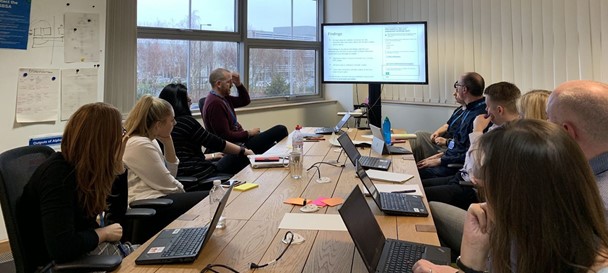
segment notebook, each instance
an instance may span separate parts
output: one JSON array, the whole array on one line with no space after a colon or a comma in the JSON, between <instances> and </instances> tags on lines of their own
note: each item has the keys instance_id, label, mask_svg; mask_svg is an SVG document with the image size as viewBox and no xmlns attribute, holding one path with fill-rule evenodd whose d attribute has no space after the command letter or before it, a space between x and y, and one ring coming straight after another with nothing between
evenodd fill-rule
<instances>
[{"instance_id":1,"label":"notebook","mask_svg":"<svg viewBox=\"0 0 608 273\"><path fill-rule=\"evenodd\" d=\"M335 127L331 128L327 127L321 128L319 128L315 130L315 134L324 134L341 133L341 129L346 123L350 117L350 114L348 113L347 112L337 124Z\"/></svg>"},{"instance_id":2,"label":"notebook","mask_svg":"<svg viewBox=\"0 0 608 273\"><path fill-rule=\"evenodd\" d=\"M372 143L372 149L378 153L383 154L412 154L411 151L403 147L399 147L387 145L385 141L382 133L380 128L371 124L369 124L373 136Z\"/></svg>"},{"instance_id":3,"label":"notebook","mask_svg":"<svg viewBox=\"0 0 608 273\"><path fill-rule=\"evenodd\" d=\"M414 195L410 195L402 193L382 192L378 191L364 169L358 164L356 168L357 175L374 200L378 207L385 213L391 215L413 216L424 217L428 216L428 211L422 199L422 196Z\"/></svg>"},{"instance_id":4,"label":"notebook","mask_svg":"<svg viewBox=\"0 0 608 273\"><path fill-rule=\"evenodd\" d=\"M369 273L370 272L412 272L412 267L415 262L423 258L428 260L436 264L445 265L450 265L450 249L442 247L435 246L385 238L383 233L359 188L355 187L342 206L338 211Z\"/></svg>"},{"instance_id":5,"label":"notebook","mask_svg":"<svg viewBox=\"0 0 608 273\"><path fill-rule=\"evenodd\" d=\"M287 155L281 154L271 154L267 155L248 155L250 162L252 168L264 168L283 167L288 167L289 163L289 159L288 159Z\"/></svg>"},{"instance_id":6,"label":"notebook","mask_svg":"<svg viewBox=\"0 0 608 273\"><path fill-rule=\"evenodd\" d=\"M198 256L202 249L209 240L223 211L233 187L234 186L230 186L219 203L212 220L206 226L193 228L167 229L163 230L136 260L135 263L139 265L152 264L158 264L181 263L193 262Z\"/></svg>"},{"instance_id":7,"label":"notebook","mask_svg":"<svg viewBox=\"0 0 608 273\"><path fill-rule=\"evenodd\" d=\"M387 171L392 161L389 159L373 157L365 156L361 156L359 152L350 138L347 134L343 134L338 137L338 141L349 158L354 165L358 165L357 162L360 162L360 165L364 168L382 170Z\"/></svg>"},{"instance_id":8,"label":"notebook","mask_svg":"<svg viewBox=\"0 0 608 273\"><path fill-rule=\"evenodd\" d=\"M414 175L403 173L398 173L385 171L373 170L367 170L366 172L369 177L373 180L377 180L381 181L397 183L404 183L410 179L414 177Z\"/></svg>"}]
</instances>

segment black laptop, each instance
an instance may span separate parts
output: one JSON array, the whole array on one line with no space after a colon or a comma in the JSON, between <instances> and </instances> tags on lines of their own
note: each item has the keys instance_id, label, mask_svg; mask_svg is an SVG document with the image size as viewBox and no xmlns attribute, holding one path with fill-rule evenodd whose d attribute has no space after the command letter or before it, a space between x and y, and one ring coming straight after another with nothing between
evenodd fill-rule
<instances>
[{"instance_id":1,"label":"black laptop","mask_svg":"<svg viewBox=\"0 0 608 273\"><path fill-rule=\"evenodd\" d=\"M403 147L399 147L386 144L384 137L379 127L369 124L373 136L372 145L372 149L377 152L381 154L411 154L413 152Z\"/></svg>"},{"instance_id":2,"label":"black laptop","mask_svg":"<svg viewBox=\"0 0 608 273\"><path fill-rule=\"evenodd\" d=\"M315 132L317 134L330 134L335 133L337 134L342 132L341 129L347 122L350 117L350 113L346 113L343 117L337 124L336 126L332 128L328 127L320 128L316 129Z\"/></svg>"},{"instance_id":3,"label":"black laptop","mask_svg":"<svg viewBox=\"0 0 608 273\"><path fill-rule=\"evenodd\" d=\"M233 187L234 186L230 186L221 200L210 223L203 227L193 228L164 229L134 262L139 265L152 264L186 263L195 261L206 243L208 242L221 216Z\"/></svg>"},{"instance_id":4,"label":"black laptop","mask_svg":"<svg viewBox=\"0 0 608 273\"><path fill-rule=\"evenodd\" d=\"M357 165L358 161L363 168L387 171L392 161L391 159L374 157L365 156L361 156L361 155L348 135L349 134L343 134L338 137L338 141L345 152L353 164L353 165Z\"/></svg>"},{"instance_id":5,"label":"black laptop","mask_svg":"<svg viewBox=\"0 0 608 273\"><path fill-rule=\"evenodd\" d=\"M356 166L357 175L379 208L385 213L389 215L415 216L420 217L428 217L428 211L420 195L410 195L403 193L379 192L365 171L361 166Z\"/></svg>"},{"instance_id":6,"label":"black laptop","mask_svg":"<svg viewBox=\"0 0 608 273\"><path fill-rule=\"evenodd\" d=\"M412 267L415 262L421 259L426 259L436 264L445 265L450 265L450 249L448 248L391 239L386 239L382 231L368 205L359 187L355 187L339 210L339 213L351 237L369 272L392 272L396 273L403 272L412 272Z\"/></svg>"}]
</instances>

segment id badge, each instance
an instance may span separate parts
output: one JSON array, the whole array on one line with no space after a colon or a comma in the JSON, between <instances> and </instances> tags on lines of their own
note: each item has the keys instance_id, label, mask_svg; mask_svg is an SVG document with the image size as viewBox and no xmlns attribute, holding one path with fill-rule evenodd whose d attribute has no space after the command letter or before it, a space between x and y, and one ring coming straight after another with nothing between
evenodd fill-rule
<instances>
[{"instance_id":1,"label":"id badge","mask_svg":"<svg viewBox=\"0 0 608 273\"><path fill-rule=\"evenodd\" d=\"M448 149L451 149L449 150L453 149L455 144L453 138L448 144Z\"/></svg>"}]
</instances>

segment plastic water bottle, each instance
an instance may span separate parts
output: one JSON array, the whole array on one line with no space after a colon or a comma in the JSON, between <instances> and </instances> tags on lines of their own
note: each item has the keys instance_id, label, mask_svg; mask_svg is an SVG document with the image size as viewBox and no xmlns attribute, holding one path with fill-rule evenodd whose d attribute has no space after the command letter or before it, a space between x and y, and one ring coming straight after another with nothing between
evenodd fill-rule
<instances>
[{"instance_id":1,"label":"plastic water bottle","mask_svg":"<svg viewBox=\"0 0 608 273\"><path fill-rule=\"evenodd\" d=\"M289 156L289 167L290 173L292 178L297 179L302 178L303 172L303 136L299 129L303 128L299 125L297 125L292 135L292 145L293 149Z\"/></svg>"},{"instance_id":2,"label":"plastic water bottle","mask_svg":"<svg viewBox=\"0 0 608 273\"><path fill-rule=\"evenodd\" d=\"M385 119L382 126L382 133L386 144L389 145L391 144L391 125L390 121L388 117L385 117Z\"/></svg>"},{"instance_id":3,"label":"plastic water bottle","mask_svg":"<svg viewBox=\"0 0 608 273\"><path fill-rule=\"evenodd\" d=\"M301 130L302 127L299 125L298 124L295 128L295 130L292 135L292 147L294 152L298 152L302 153L303 151L303 136L300 130Z\"/></svg>"},{"instance_id":4,"label":"plastic water bottle","mask_svg":"<svg viewBox=\"0 0 608 273\"><path fill-rule=\"evenodd\" d=\"M210 208L210 221L212 220L215 213L222 198L223 198L225 193L226 193L224 189L221 185L221 181L219 180L214 180L213 182L213 186L209 192ZM226 227L225 218L226 217L220 216L220 218L216 226L217 229L222 229Z\"/></svg>"}]
</instances>

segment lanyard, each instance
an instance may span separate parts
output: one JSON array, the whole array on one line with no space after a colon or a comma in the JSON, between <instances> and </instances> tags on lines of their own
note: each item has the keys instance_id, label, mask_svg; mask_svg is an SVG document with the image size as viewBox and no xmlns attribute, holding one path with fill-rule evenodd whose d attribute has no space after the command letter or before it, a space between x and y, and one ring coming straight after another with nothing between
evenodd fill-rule
<instances>
[{"instance_id":1,"label":"lanyard","mask_svg":"<svg viewBox=\"0 0 608 273\"><path fill-rule=\"evenodd\" d=\"M474 106L470 108L467 107L466 111L465 109L466 114L464 116L461 120L460 128L462 128L462 126L464 122L467 118L469 113L474 110L481 106L485 107L486 104L485 101L481 101L481 102Z\"/></svg>"},{"instance_id":2,"label":"lanyard","mask_svg":"<svg viewBox=\"0 0 608 273\"><path fill-rule=\"evenodd\" d=\"M237 119L235 114L232 109L228 103L225 98L216 93L215 90L211 90L210 93L220 98L224 103L228 109L233 119L233 126L237 127Z\"/></svg>"},{"instance_id":3,"label":"lanyard","mask_svg":"<svg viewBox=\"0 0 608 273\"><path fill-rule=\"evenodd\" d=\"M465 113L466 109L462 111L461 111L459 115L454 119L452 121L449 125L449 127L452 127L453 124L462 117L463 114Z\"/></svg>"}]
</instances>

